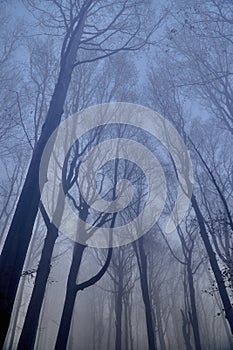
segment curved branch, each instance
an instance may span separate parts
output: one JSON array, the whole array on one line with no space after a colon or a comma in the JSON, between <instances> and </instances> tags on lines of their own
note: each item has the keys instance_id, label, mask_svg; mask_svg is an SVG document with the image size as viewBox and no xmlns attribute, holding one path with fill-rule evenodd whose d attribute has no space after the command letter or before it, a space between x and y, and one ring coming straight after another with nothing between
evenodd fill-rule
<instances>
[{"instance_id":1,"label":"curved branch","mask_svg":"<svg viewBox=\"0 0 233 350\"><path fill-rule=\"evenodd\" d=\"M99 281L103 276L107 270L109 266L111 260L113 248L109 248L108 250L108 254L105 263L99 272L94 276L88 280L82 283L76 285L76 292L80 291L78 290L83 290L89 287Z\"/></svg>"}]
</instances>

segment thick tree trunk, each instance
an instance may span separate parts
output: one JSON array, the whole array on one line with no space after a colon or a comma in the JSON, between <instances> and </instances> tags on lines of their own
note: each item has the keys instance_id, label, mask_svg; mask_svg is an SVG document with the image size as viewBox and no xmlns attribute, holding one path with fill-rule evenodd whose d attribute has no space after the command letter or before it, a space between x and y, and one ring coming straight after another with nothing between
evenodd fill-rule
<instances>
[{"instance_id":1,"label":"thick tree trunk","mask_svg":"<svg viewBox=\"0 0 233 350\"><path fill-rule=\"evenodd\" d=\"M40 313L45 293L47 281L49 276L51 265L52 254L54 247L55 242L58 236L58 232L57 228L53 226L48 232L45 241L40 260L33 290L25 319L23 328L18 345L18 350L29 350L33 349L36 337L37 329L39 321Z\"/></svg>"},{"instance_id":2,"label":"thick tree trunk","mask_svg":"<svg viewBox=\"0 0 233 350\"><path fill-rule=\"evenodd\" d=\"M197 217L198 223L199 223L200 233L206 249L207 253L209 257L210 264L216 280L220 296L223 304L226 317L227 320L230 326L231 332L233 335L233 309L229 298L223 278L217 261L216 256L211 245L207 231L205 225L204 218L199 208L198 204L194 195L192 195L191 202Z\"/></svg>"},{"instance_id":3,"label":"thick tree trunk","mask_svg":"<svg viewBox=\"0 0 233 350\"><path fill-rule=\"evenodd\" d=\"M19 350L28 350L33 349L36 337L37 330L39 321L41 308L43 303L46 287L51 267L52 260L52 256L56 240L58 236L58 228L51 224L47 223L48 227L46 236L37 272L34 286L32 294L30 300L24 323L21 335L19 340L18 347ZM60 187L57 203L56 209L54 215L61 218L64 208L64 202L62 202L62 190Z\"/></svg>"},{"instance_id":4,"label":"thick tree trunk","mask_svg":"<svg viewBox=\"0 0 233 350\"><path fill-rule=\"evenodd\" d=\"M64 350L66 349L72 318L73 311L77 293L75 289L76 288L69 288L67 291L66 296L61 322L59 328L59 330L55 348L55 350Z\"/></svg>"},{"instance_id":5,"label":"thick tree trunk","mask_svg":"<svg viewBox=\"0 0 233 350\"><path fill-rule=\"evenodd\" d=\"M14 341L15 341L15 337L17 334L17 325L19 320L20 312L20 305L22 302L23 298L23 294L25 286L26 277L24 277L23 280L20 285L17 296L18 301L16 305L14 306L17 306L16 311L14 316L14 320L10 333L10 340L8 345L7 343L7 347L10 349L13 349Z\"/></svg>"}]
</instances>

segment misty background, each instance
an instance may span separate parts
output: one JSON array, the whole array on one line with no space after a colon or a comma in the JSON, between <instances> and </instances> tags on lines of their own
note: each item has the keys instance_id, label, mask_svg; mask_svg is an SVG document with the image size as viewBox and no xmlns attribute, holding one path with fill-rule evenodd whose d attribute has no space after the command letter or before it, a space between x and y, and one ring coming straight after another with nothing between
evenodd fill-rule
<instances>
[{"instance_id":1,"label":"misty background","mask_svg":"<svg viewBox=\"0 0 233 350\"><path fill-rule=\"evenodd\" d=\"M168 350L172 349L221 350L232 349L233 315L233 207L233 158L233 4L231 0L176 1L136 0L11 0L0 2L0 116L0 307L0 345L2 349L137 350ZM116 183L123 178L133 183L134 194L131 205L117 216L111 213L104 215L94 213L81 194L76 180L82 158L93 146L116 135L136 139L152 151L159 160L166 176L167 186L166 204L159 220L148 233L130 244L116 248L102 249L87 247L71 240L57 229L40 201L39 180L39 166L43 150L51 134L62 121L77 112L94 105L113 101L140 104L156 111L169 120L179 133L189 152L193 164L194 186L187 214L176 230L169 235L165 233L165 225L176 200L178 182L176 170L169 154L152 135L134 128L98 128L86 134L74 144L67 155L66 164L58 164L63 170L62 185L68 201L75 212L86 221L95 225L111 227L132 220L144 208L147 192L146 175L132 162L119 159L109 162L96 175L97 187L102 197L110 201L116 199ZM58 195L53 205L59 218L63 214ZM75 229L80 234L86 233L84 225Z\"/></svg>"}]
</instances>

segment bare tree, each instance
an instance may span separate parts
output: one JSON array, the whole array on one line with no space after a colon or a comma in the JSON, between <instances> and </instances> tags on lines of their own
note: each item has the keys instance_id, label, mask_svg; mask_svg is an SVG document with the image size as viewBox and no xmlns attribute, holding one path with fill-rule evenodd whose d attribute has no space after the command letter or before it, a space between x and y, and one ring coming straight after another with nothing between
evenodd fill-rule
<instances>
[{"instance_id":1,"label":"bare tree","mask_svg":"<svg viewBox=\"0 0 233 350\"><path fill-rule=\"evenodd\" d=\"M160 85L153 84L154 79L159 77L155 69L151 79L151 95L155 104L159 107L163 114L173 121L187 145L192 144L192 142L188 136L186 131L187 125L185 117L185 112L186 108L185 101L185 95L177 88L176 81L173 80L174 74L171 68L166 63L161 65L160 69L164 68L164 78L167 77ZM232 331L233 331L233 311L228 293L224 284L224 280L212 245L208 233L208 229L206 225L205 218L199 203L200 199L197 195L192 194L191 201L198 223L201 237L209 257L211 267L214 273L226 315L228 321ZM168 90L168 94L163 94L164 89Z\"/></svg>"},{"instance_id":2,"label":"bare tree","mask_svg":"<svg viewBox=\"0 0 233 350\"><path fill-rule=\"evenodd\" d=\"M0 305L1 311L1 345L3 344L9 324L13 305L22 269L38 209L40 197L39 184L39 165L44 148L49 137L59 124L63 113L64 104L74 67L83 63L95 61L124 50L138 50L146 44L151 35L161 22L161 18L147 30L145 10L149 10L145 2L124 1L114 2L110 1L104 2L90 0L76 3L70 2L64 5L63 2L51 1L48 7L38 6L32 1L28 2L34 12L39 13L43 19L41 23L63 36L60 60L60 69L46 118L32 158L24 184L1 256L0 262L1 274L0 289L1 301ZM101 28L99 24L99 17L103 18ZM88 51L89 57L84 56Z\"/></svg>"},{"instance_id":3,"label":"bare tree","mask_svg":"<svg viewBox=\"0 0 233 350\"><path fill-rule=\"evenodd\" d=\"M115 327L116 331L115 340L115 349L119 350L123 348L127 349L129 346L129 341L128 339L130 323L128 318L129 298L130 292L134 285L135 281L133 281L133 275L134 267L132 246L125 246L123 247L115 248L113 252L111 263L107 272L111 279L113 284L113 291L115 307ZM125 317L124 332L123 331L123 312ZM125 344L123 341L123 334L125 334Z\"/></svg>"}]
</instances>

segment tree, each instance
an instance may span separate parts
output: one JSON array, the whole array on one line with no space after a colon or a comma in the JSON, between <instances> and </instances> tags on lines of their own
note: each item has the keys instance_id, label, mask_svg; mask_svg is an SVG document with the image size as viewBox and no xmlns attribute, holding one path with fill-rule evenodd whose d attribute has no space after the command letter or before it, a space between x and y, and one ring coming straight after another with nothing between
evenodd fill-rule
<instances>
[{"instance_id":1,"label":"tree","mask_svg":"<svg viewBox=\"0 0 233 350\"><path fill-rule=\"evenodd\" d=\"M96 61L124 50L138 50L147 43L150 36L159 25L162 18L147 31L145 17L138 15L143 12L142 8L149 10L145 2L124 1L114 2L99 2L90 0L76 3L71 2L64 5L63 2L51 1L49 8L37 6L33 1L28 1L31 8L41 14L43 18L42 24L63 33L63 40L60 59L60 69L57 80L44 124L30 163L25 181L0 259L0 266L1 272L0 285L1 335L1 347L5 338L20 277L31 236L40 201L39 180L39 167L42 154L47 141L60 122L63 112L64 105L74 67L83 63ZM100 16L103 18L102 27L98 24ZM85 58L85 52L89 53L89 57ZM113 44L110 49L109 43Z\"/></svg>"},{"instance_id":2,"label":"tree","mask_svg":"<svg viewBox=\"0 0 233 350\"><path fill-rule=\"evenodd\" d=\"M158 85L153 84L154 79L158 78L158 74L154 68L152 77L150 90L154 103L156 103L160 111L171 120L173 121L187 145L193 145L192 141L188 135L187 130L186 132L187 124L185 118L184 119L186 107L185 102L186 98L185 94L178 90L176 84L173 79L174 73L172 69L166 64L161 64L160 69L163 67L164 75L164 80ZM211 267L213 271L218 287L219 293L221 297L227 320L233 333L233 310L228 293L227 292L218 262L208 234L208 230L206 226L205 218L199 203L199 197L193 193L191 197L191 203L196 216L199 227L200 235L202 239L209 258ZM188 164L185 159L182 159L183 165L188 173ZM164 89L169 92L167 95L163 93ZM187 183L191 180L187 177Z\"/></svg>"},{"instance_id":3,"label":"tree","mask_svg":"<svg viewBox=\"0 0 233 350\"><path fill-rule=\"evenodd\" d=\"M122 78L116 78L122 57L111 58L103 65L109 73L101 84L101 78L95 71L96 67L89 64L77 67L73 75L69 92L67 97L68 101L66 102L65 109L67 113L87 107L90 102L104 98L105 102L117 97L123 84ZM36 275L35 283L26 316L20 339L20 346L24 348L32 346L35 340L39 319L41 309L49 274L51 270L54 246L59 234L59 228L51 225L47 213L41 204L41 210L47 230L47 232L41 256ZM97 131L92 133L91 137L82 150L78 149L81 147L78 143L70 162L70 167L66 163L67 178L63 185L66 189L65 192L69 198L69 192L74 185L77 178L78 173L75 173L76 169L75 164L85 152L98 142L100 137L98 128ZM131 64L131 72L129 69L130 62L124 59L124 70L125 74L123 79L128 76L127 84L125 84L124 95L126 99L133 95L131 90L127 90L130 83L134 81L134 71ZM62 215L63 208L59 196L62 193L61 188L55 205L57 208L54 215ZM118 84L111 86L112 77L118 81ZM95 85L98 80L98 91ZM82 251L77 249L77 253ZM113 67L116 71L116 74L113 70Z\"/></svg>"},{"instance_id":4,"label":"tree","mask_svg":"<svg viewBox=\"0 0 233 350\"><path fill-rule=\"evenodd\" d=\"M135 282L132 282L132 273L134 269L133 256L132 246L122 246L114 249L112 258L111 263L107 272L111 279L113 284L113 291L110 291L114 294L115 314L115 327L116 331L115 340L115 349L120 350L124 347L122 322L123 324L123 312L125 317L124 329L125 337L125 348L127 349L129 345L128 337L129 329L128 331L129 323L128 317L129 299L129 295L133 287Z\"/></svg>"},{"instance_id":5,"label":"tree","mask_svg":"<svg viewBox=\"0 0 233 350\"><path fill-rule=\"evenodd\" d=\"M191 324L193 332L194 337L195 349L202 349L200 336L199 325L197 310L195 290L194 283L194 275L197 271L200 266L203 262L203 259L200 259L200 261L196 262L193 256L194 254L195 242L197 238L196 226L194 222L188 223L186 219L185 228L177 227L177 232L181 243L183 255L184 260L180 259L174 252L168 242L164 235L164 237L171 253L179 263L183 265L185 269L184 274L184 297L185 301L184 305L186 306L185 311L181 310L183 322L183 332L186 345L187 349L191 347L190 334L188 330L189 328L189 324ZM188 290L186 289L188 284Z\"/></svg>"},{"instance_id":6,"label":"tree","mask_svg":"<svg viewBox=\"0 0 233 350\"><path fill-rule=\"evenodd\" d=\"M140 237L138 241L133 244L137 260L140 276L140 280L143 302L144 302L146 318L147 328L148 342L148 346L150 350L154 350L157 348L155 335L154 326L152 315L152 309L150 297L149 293L148 280L148 264L144 246L144 237Z\"/></svg>"}]
</instances>

